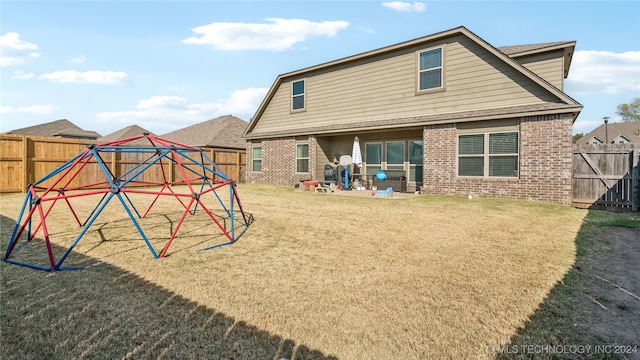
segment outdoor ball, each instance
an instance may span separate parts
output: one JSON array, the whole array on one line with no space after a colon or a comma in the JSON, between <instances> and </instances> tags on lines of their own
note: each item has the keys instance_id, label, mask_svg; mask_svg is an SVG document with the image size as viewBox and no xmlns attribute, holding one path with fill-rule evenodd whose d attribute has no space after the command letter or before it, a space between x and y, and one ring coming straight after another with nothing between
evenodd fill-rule
<instances>
[{"instance_id":1,"label":"outdoor ball","mask_svg":"<svg viewBox=\"0 0 640 360\"><path fill-rule=\"evenodd\" d=\"M376 176L376 179L381 181L385 180L387 176L385 171L380 170L382 171L378 171L375 176Z\"/></svg>"}]
</instances>

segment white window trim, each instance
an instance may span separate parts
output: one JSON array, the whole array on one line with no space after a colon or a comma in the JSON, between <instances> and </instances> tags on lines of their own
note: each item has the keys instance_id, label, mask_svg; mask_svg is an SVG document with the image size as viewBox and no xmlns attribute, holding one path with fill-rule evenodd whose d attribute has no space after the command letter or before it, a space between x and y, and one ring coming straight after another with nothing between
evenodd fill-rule
<instances>
[{"instance_id":1,"label":"white window trim","mask_svg":"<svg viewBox=\"0 0 640 360\"><path fill-rule=\"evenodd\" d=\"M297 144L296 142L295 165L295 173L298 174L309 174L311 171L311 164L310 160L311 156L311 151L310 144L307 142L298 142ZM297 149L299 145L307 145L308 149L308 156L306 157L298 157ZM308 170L304 172L302 172L298 171L298 160L304 160L306 159L307 160L307 164Z\"/></svg>"},{"instance_id":2,"label":"white window trim","mask_svg":"<svg viewBox=\"0 0 640 360\"><path fill-rule=\"evenodd\" d=\"M416 51L416 87L416 94L421 94L442 91L445 89L445 45L437 46ZM425 89L420 89L420 75L422 71L429 71L437 68L433 68L426 70L420 70L420 55L425 52L430 51L436 49L441 49L441 66L439 67L441 70L441 83L440 87Z\"/></svg>"},{"instance_id":3,"label":"white window trim","mask_svg":"<svg viewBox=\"0 0 640 360\"><path fill-rule=\"evenodd\" d=\"M252 154L251 152L252 161L251 165L251 169L253 173L260 173L262 172L263 158L263 146L261 145L253 145L251 148ZM254 168L254 161L258 159L253 158L254 154L254 149L256 148L260 148L260 158L259 158L261 165L261 169L257 171Z\"/></svg>"},{"instance_id":4,"label":"white window trim","mask_svg":"<svg viewBox=\"0 0 640 360\"><path fill-rule=\"evenodd\" d=\"M458 132L456 142L456 176L459 178L469 178L492 179L520 179L520 155L521 149L520 147L521 143L520 130L515 128L513 129L509 129L489 131L462 132ZM489 154L489 138L491 134L511 133L514 132L518 134L518 152L513 154ZM491 156L516 156L517 165L517 176L489 176L489 161ZM484 135L484 151L483 155L459 155L459 142L460 136L464 136L467 135ZM483 156L483 176L475 176L459 175L459 157L479 157Z\"/></svg>"}]
</instances>

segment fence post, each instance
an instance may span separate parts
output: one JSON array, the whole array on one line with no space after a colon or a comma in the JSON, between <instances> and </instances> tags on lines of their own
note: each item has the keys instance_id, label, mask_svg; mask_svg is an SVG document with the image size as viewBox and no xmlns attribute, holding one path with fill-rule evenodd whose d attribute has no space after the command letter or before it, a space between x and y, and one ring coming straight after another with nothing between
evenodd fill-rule
<instances>
[{"instance_id":1,"label":"fence post","mask_svg":"<svg viewBox=\"0 0 640 360\"><path fill-rule=\"evenodd\" d=\"M21 154L22 156L21 163L22 161L21 192L26 194L26 189L29 182L29 169L31 166L29 156L29 143L30 139L25 135L21 136L22 144Z\"/></svg>"},{"instance_id":2,"label":"fence post","mask_svg":"<svg viewBox=\"0 0 640 360\"><path fill-rule=\"evenodd\" d=\"M241 152L240 150L236 150L236 178L238 183L242 182L241 173Z\"/></svg>"},{"instance_id":3,"label":"fence post","mask_svg":"<svg viewBox=\"0 0 640 360\"><path fill-rule=\"evenodd\" d=\"M640 167L639 169L640 149L632 149L631 155L632 155L631 175L632 181L631 186L632 196L632 212L639 212L640 199L639 178Z\"/></svg>"}]
</instances>

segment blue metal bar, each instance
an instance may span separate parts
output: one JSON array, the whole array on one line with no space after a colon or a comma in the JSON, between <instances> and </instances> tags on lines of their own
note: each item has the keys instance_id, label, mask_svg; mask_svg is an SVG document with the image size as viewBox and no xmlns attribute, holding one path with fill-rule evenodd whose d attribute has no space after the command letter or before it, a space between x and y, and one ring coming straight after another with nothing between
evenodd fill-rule
<instances>
[{"instance_id":1,"label":"blue metal bar","mask_svg":"<svg viewBox=\"0 0 640 360\"><path fill-rule=\"evenodd\" d=\"M92 151L97 160L97 162L105 177L109 184L110 188L115 188L117 187L114 183L113 175L112 175L110 170L105 165L103 160L99 157L95 148L91 148Z\"/></svg>"},{"instance_id":2,"label":"blue metal bar","mask_svg":"<svg viewBox=\"0 0 640 360\"><path fill-rule=\"evenodd\" d=\"M223 180L228 181L229 179L216 165L211 162L218 171L219 172L217 172L201 163L188 156L185 154L180 154L180 155L196 164L200 165L202 168L209 171L213 174L222 178ZM206 154L202 153L205 157L206 157ZM208 158L207 156L207 160L212 161Z\"/></svg>"},{"instance_id":3,"label":"blue metal bar","mask_svg":"<svg viewBox=\"0 0 640 360\"><path fill-rule=\"evenodd\" d=\"M159 157L149 163L132 176L131 178L121 183L120 184L120 188L122 188L124 187L136 177L143 173L144 171L153 165L161 159L161 156L159 156ZM167 154L165 152L165 154L163 156Z\"/></svg>"},{"instance_id":4,"label":"blue metal bar","mask_svg":"<svg viewBox=\"0 0 640 360\"><path fill-rule=\"evenodd\" d=\"M213 160L207 156L207 154L203 152L204 153L202 153L204 157L216 170L217 171L209 170L213 173L216 174L216 171L223 175L221 177L226 181L230 180L224 172L219 168L217 166ZM203 165L204 167L204 162Z\"/></svg>"},{"instance_id":5,"label":"blue metal bar","mask_svg":"<svg viewBox=\"0 0 640 360\"><path fill-rule=\"evenodd\" d=\"M135 212L138 217L138 218L142 218L142 217L139 213L134 205L128 196L126 192L125 191L124 195L127 200Z\"/></svg>"},{"instance_id":6,"label":"blue metal bar","mask_svg":"<svg viewBox=\"0 0 640 360\"><path fill-rule=\"evenodd\" d=\"M62 165L55 169L51 172L35 182L34 185L37 185L64 171L74 164L79 157L87 155L89 153L85 150L80 153Z\"/></svg>"},{"instance_id":7,"label":"blue metal bar","mask_svg":"<svg viewBox=\"0 0 640 360\"><path fill-rule=\"evenodd\" d=\"M104 200L109 193L107 192L105 192L100 200L96 206L93 210L85 220L82 224L81 226L85 226L87 222L93 215L100 205Z\"/></svg>"},{"instance_id":8,"label":"blue metal bar","mask_svg":"<svg viewBox=\"0 0 640 360\"><path fill-rule=\"evenodd\" d=\"M5 259L3 260L7 263L11 263L11 264L23 266L39 270L50 272L54 271L54 269L49 268L37 265L27 263L13 260L9 259Z\"/></svg>"},{"instance_id":9,"label":"blue metal bar","mask_svg":"<svg viewBox=\"0 0 640 360\"><path fill-rule=\"evenodd\" d=\"M82 230L78 235L72 244L58 262L55 266L57 270L74 248L82 237L100 214L104 208L109 202L115 193L111 193L109 197L106 200L84 226Z\"/></svg>"},{"instance_id":10,"label":"blue metal bar","mask_svg":"<svg viewBox=\"0 0 640 360\"><path fill-rule=\"evenodd\" d=\"M28 201L30 204L31 196L31 192L29 191L25 197L18 216L10 239L11 239L6 249L5 254L5 258L8 257L9 253L9 249L10 249L14 246L13 244L19 240L15 238L15 237L21 224L22 217L26 208Z\"/></svg>"},{"instance_id":11,"label":"blue metal bar","mask_svg":"<svg viewBox=\"0 0 640 360\"><path fill-rule=\"evenodd\" d=\"M140 234L144 240L154 257L154 258L158 258L158 256L156 252L150 243L145 234L134 217L124 201L120 195L120 193L116 194L122 204L125 210L134 224Z\"/></svg>"},{"instance_id":12,"label":"blue metal bar","mask_svg":"<svg viewBox=\"0 0 640 360\"><path fill-rule=\"evenodd\" d=\"M151 155L151 156L139 163L131 169L129 170L125 173L118 177L118 179L125 179L127 175L128 175L133 172L140 167L144 165L148 161L157 155L156 154L154 150L154 154ZM139 175L139 172L136 176L132 177L132 179Z\"/></svg>"}]
</instances>

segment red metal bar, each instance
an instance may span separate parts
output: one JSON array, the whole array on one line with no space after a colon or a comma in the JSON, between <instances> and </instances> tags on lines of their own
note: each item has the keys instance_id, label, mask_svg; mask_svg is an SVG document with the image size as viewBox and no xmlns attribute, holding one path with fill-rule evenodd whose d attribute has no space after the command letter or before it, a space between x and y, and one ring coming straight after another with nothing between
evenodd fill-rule
<instances>
[{"instance_id":1,"label":"red metal bar","mask_svg":"<svg viewBox=\"0 0 640 360\"><path fill-rule=\"evenodd\" d=\"M40 224L41 223L45 240L48 254L50 262L50 269L54 269L55 267L55 263L52 250L51 244L50 242L48 230L46 226L46 217L43 212L41 204L37 204L36 206L39 210L39 214L41 218Z\"/></svg>"},{"instance_id":2,"label":"red metal bar","mask_svg":"<svg viewBox=\"0 0 640 360\"><path fill-rule=\"evenodd\" d=\"M58 195L60 196L45 198L41 198L41 201L56 201L59 199L73 198L78 197L82 197L91 195L107 193L111 191L110 189L100 189L93 191L80 193L70 194Z\"/></svg>"},{"instance_id":3,"label":"red metal bar","mask_svg":"<svg viewBox=\"0 0 640 360\"><path fill-rule=\"evenodd\" d=\"M85 149L81 154L64 173L58 177L58 179L43 192L42 197L43 197L49 193L62 179L77 165L88 152L90 152L89 149ZM90 158L94 156L92 155L91 154Z\"/></svg>"},{"instance_id":4,"label":"red metal bar","mask_svg":"<svg viewBox=\"0 0 640 360\"><path fill-rule=\"evenodd\" d=\"M189 213L190 213L190 209L195 199L193 198L192 198L187 208L183 213L170 238L164 248L159 257L161 258L165 256L168 249L176 235L184 220L188 212Z\"/></svg>"},{"instance_id":5,"label":"red metal bar","mask_svg":"<svg viewBox=\"0 0 640 360\"><path fill-rule=\"evenodd\" d=\"M69 198L64 198L64 199L73 215L77 222L79 226L83 226L82 225L77 215L68 199ZM60 194L60 195L64 195L64 194L63 190Z\"/></svg>"},{"instance_id":6,"label":"red metal bar","mask_svg":"<svg viewBox=\"0 0 640 360\"><path fill-rule=\"evenodd\" d=\"M189 180L188 179L185 172L184 167L180 161L175 150L176 149L171 149L172 154L174 158L174 159L179 166L179 168L183 176L183 179L185 179L187 185L191 193L194 193L194 191Z\"/></svg>"},{"instance_id":7,"label":"red metal bar","mask_svg":"<svg viewBox=\"0 0 640 360\"><path fill-rule=\"evenodd\" d=\"M146 218L146 217L153 206L160 196L161 195L160 193L163 193L164 190L167 186L167 184L165 183L160 191L156 196L145 212L142 218Z\"/></svg>"},{"instance_id":8,"label":"red metal bar","mask_svg":"<svg viewBox=\"0 0 640 360\"><path fill-rule=\"evenodd\" d=\"M199 148L180 143L171 140L165 139L155 136L150 135L147 137L151 140L150 141L154 140L159 143L166 147L170 147L170 145L177 145L184 148L192 150L200 150Z\"/></svg>"},{"instance_id":9,"label":"red metal bar","mask_svg":"<svg viewBox=\"0 0 640 360\"><path fill-rule=\"evenodd\" d=\"M222 231L227 237L230 241L234 241L233 237L228 233L226 229L219 223L215 217L208 209L204 204L202 201L198 200L198 202L204 210L215 223Z\"/></svg>"},{"instance_id":10,"label":"red metal bar","mask_svg":"<svg viewBox=\"0 0 640 360\"><path fill-rule=\"evenodd\" d=\"M36 207L35 206L30 209L29 213L24 221L21 226L14 239L12 240L15 240L6 253L5 258L8 258L12 252L19 239L27 226L32 217L32 216L36 209Z\"/></svg>"}]
</instances>

